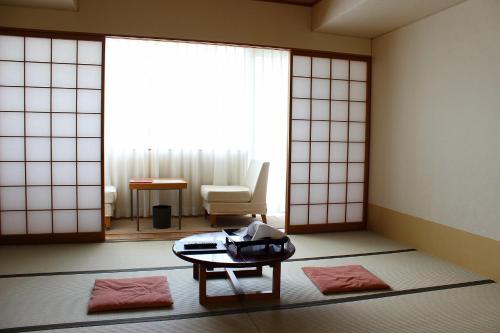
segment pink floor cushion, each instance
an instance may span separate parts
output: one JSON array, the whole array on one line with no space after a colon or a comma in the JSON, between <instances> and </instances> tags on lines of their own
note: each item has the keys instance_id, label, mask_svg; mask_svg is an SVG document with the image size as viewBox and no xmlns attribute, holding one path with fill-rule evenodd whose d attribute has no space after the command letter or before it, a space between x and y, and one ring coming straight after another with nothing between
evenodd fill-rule
<instances>
[{"instance_id":1,"label":"pink floor cushion","mask_svg":"<svg viewBox=\"0 0 500 333\"><path fill-rule=\"evenodd\" d=\"M88 313L112 310L132 309L156 307L164 307L171 306L173 303L166 276L152 276L150 277L114 279L96 279L89 303L88 308Z\"/></svg>"},{"instance_id":2,"label":"pink floor cushion","mask_svg":"<svg viewBox=\"0 0 500 333\"><path fill-rule=\"evenodd\" d=\"M385 283L363 267L359 265L351 265L347 266L327 267L304 267L302 268L304 272L323 294L338 293L342 292L371 290L390 289L390 286Z\"/></svg>"}]
</instances>

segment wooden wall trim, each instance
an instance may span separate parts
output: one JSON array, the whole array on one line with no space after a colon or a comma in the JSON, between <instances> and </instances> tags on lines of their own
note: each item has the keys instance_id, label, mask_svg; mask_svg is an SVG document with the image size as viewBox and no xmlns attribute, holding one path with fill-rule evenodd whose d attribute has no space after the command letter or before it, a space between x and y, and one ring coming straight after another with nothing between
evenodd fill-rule
<instances>
[{"instance_id":1,"label":"wooden wall trim","mask_svg":"<svg viewBox=\"0 0 500 333\"><path fill-rule=\"evenodd\" d=\"M368 204L368 229L409 246L413 247L482 275L500 282L500 241L498 241L420 218L375 205Z\"/></svg>"},{"instance_id":2,"label":"wooden wall trim","mask_svg":"<svg viewBox=\"0 0 500 333\"><path fill-rule=\"evenodd\" d=\"M29 29L8 27L4 27L0 26L0 33L3 35L21 36L28 37L53 38L66 39L72 39L94 41L103 41L107 35L101 34L81 32L71 32L59 31L45 30Z\"/></svg>"},{"instance_id":3,"label":"wooden wall trim","mask_svg":"<svg viewBox=\"0 0 500 333\"><path fill-rule=\"evenodd\" d=\"M319 224L315 225L313 224L301 225L289 225L286 233L293 234L316 233L330 232L353 231L358 230L362 230L366 229L366 223L362 222L344 222L340 223Z\"/></svg>"},{"instance_id":4,"label":"wooden wall trim","mask_svg":"<svg viewBox=\"0 0 500 333\"><path fill-rule=\"evenodd\" d=\"M73 243L96 242L101 242L105 241L105 236L104 232L81 232L79 233L72 233L50 234L40 234L18 235L2 235L0 238L0 245L8 245L31 244L65 243Z\"/></svg>"},{"instance_id":5,"label":"wooden wall trim","mask_svg":"<svg viewBox=\"0 0 500 333\"><path fill-rule=\"evenodd\" d=\"M314 49L305 49L279 46L268 44L240 43L236 42L227 42L212 40L189 39L160 37L152 35L148 36L127 34L99 33L75 32L71 32L56 30L43 30L19 28L7 27L0 26L3 34L18 35L24 35L32 37L44 37L48 33L55 35L61 38L88 40L103 40L108 37L151 40L175 42L196 43L229 46L272 49L286 51L290 51L297 55L321 56L364 61L371 61L371 55L367 55L352 53L326 51Z\"/></svg>"}]
</instances>

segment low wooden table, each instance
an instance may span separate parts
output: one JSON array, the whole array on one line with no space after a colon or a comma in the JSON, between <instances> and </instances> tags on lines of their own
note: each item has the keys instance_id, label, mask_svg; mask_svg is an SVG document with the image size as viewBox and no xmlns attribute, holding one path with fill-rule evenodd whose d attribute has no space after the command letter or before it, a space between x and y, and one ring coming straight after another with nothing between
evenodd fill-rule
<instances>
[{"instance_id":1,"label":"low wooden table","mask_svg":"<svg viewBox=\"0 0 500 333\"><path fill-rule=\"evenodd\" d=\"M218 253L209 253L199 254L185 253L183 245L186 242L200 243L207 242L225 242L225 232L215 232L213 233L200 234L187 237L175 242L172 248L175 255L184 260L193 263L193 278L199 281L199 300L200 304L216 303L226 301L237 301L245 299L280 299L281 262L291 257L295 251L295 247L290 241L285 244L285 249L283 253L266 256L250 257L246 256L235 258L223 250ZM272 290L254 293L246 294L238 281L238 277L249 277L262 276L262 266L269 266L273 268L273 275ZM206 282L208 278L227 278L234 292L234 295L217 295L211 296L207 295Z\"/></svg>"},{"instance_id":2,"label":"low wooden table","mask_svg":"<svg viewBox=\"0 0 500 333\"><path fill-rule=\"evenodd\" d=\"M139 231L139 190L178 190L179 194L179 224L178 229L181 230L182 214L182 189L187 188L187 183L184 179L166 178L134 178L129 181L130 197L131 219L133 220L134 216L133 211L133 190L136 189L136 207L137 231Z\"/></svg>"}]
</instances>

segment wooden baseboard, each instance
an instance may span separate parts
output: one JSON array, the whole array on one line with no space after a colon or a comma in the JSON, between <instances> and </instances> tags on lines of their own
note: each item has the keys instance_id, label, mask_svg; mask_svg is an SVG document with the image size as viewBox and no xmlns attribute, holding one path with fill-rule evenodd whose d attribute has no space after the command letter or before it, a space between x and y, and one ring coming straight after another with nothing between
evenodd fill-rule
<instances>
[{"instance_id":1,"label":"wooden baseboard","mask_svg":"<svg viewBox=\"0 0 500 333\"><path fill-rule=\"evenodd\" d=\"M313 233L336 232L345 231L366 230L366 224L362 222L353 222L355 223L348 222L350 223L339 223L321 224L317 225L313 224L305 225L291 225L287 226L286 231L289 234L298 234Z\"/></svg>"},{"instance_id":2,"label":"wooden baseboard","mask_svg":"<svg viewBox=\"0 0 500 333\"><path fill-rule=\"evenodd\" d=\"M370 204L368 208L368 229L415 248L463 267L471 271L500 282L500 242L495 240L426 220L379 206Z\"/></svg>"},{"instance_id":3,"label":"wooden baseboard","mask_svg":"<svg viewBox=\"0 0 500 333\"><path fill-rule=\"evenodd\" d=\"M72 243L95 242L102 242L105 240L104 236L104 232L84 232L80 233L56 234L40 234L18 235L0 235L0 245L6 244L6 245L29 244L37 244L60 243Z\"/></svg>"}]
</instances>

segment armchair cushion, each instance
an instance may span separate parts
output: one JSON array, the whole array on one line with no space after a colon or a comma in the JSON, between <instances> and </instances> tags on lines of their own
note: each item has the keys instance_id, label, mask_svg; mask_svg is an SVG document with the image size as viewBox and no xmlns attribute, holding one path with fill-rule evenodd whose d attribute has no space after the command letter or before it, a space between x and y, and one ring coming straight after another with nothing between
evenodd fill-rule
<instances>
[{"instance_id":1,"label":"armchair cushion","mask_svg":"<svg viewBox=\"0 0 500 333\"><path fill-rule=\"evenodd\" d=\"M108 204L114 204L116 200L117 196L117 192L116 187L112 186L105 186L105 203Z\"/></svg>"},{"instance_id":2,"label":"armchair cushion","mask_svg":"<svg viewBox=\"0 0 500 333\"><path fill-rule=\"evenodd\" d=\"M225 202L227 203L232 202L237 203L250 202L252 196L250 188L246 186L230 186L208 185L201 185L201 194L203 199L208 202Z\"/></svg>"}]
</instances>

